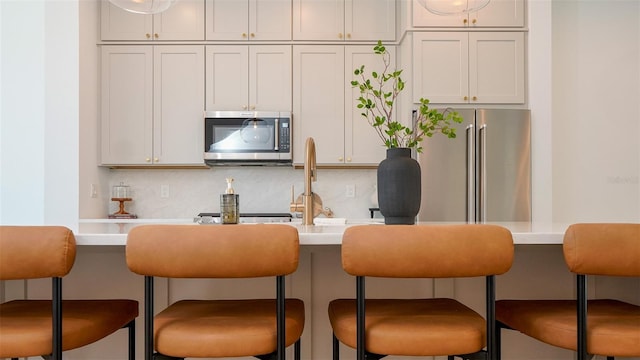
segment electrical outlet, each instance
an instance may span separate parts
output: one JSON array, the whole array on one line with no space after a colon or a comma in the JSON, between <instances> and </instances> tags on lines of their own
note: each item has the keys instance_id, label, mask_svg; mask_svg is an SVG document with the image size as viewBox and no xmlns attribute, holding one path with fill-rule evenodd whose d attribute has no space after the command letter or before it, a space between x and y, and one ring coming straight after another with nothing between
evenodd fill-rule
<instances>
[{"instance_id":1,"label":"electrical outlet","mask_svg":"<svg viewBox=\"0 0 640 360\"><path fill-rule=\"evenodd\" d=\"M160 193L160 197L163 198L169 198L169 193L170 193L169 189L169 185L161 185Z\"/></svg>"},{"instance_id":2,"label":"electrical outlet","mask_svg":"<svg viewBox=\"0 0 640 360\"><path fill-rule=\"evenodd\" d=\"M355 196L355 185L353 184L348 184L350 185L346 185L345 192L345 197L350 198L354 198Z\"/></svg>"},{"instance_id":3,"label":"electrical outlet","mask_svg":"<svg viewBox=\"0 0 640 360\"><path fill-rule=\"evenodd\" d=\"M98 197L98 193L97 186L96 184L90 184L90 197L92 198L96 198Z\"/></svg>"}]
</instances>

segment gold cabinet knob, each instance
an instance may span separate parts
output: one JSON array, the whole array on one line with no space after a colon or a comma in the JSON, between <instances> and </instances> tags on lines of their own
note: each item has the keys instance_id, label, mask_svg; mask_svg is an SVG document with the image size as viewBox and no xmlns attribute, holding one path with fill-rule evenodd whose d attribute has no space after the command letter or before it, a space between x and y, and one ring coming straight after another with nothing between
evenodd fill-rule
<instances>
[{"instance_id":1,"label":"gold cabinet knob","mask_svg":"<svg viewBox=\"0 0 640 360\"><path fill-rule=\"evenodd\" d=\"M158 33L154 33L154 38L157 39L159 38L159 34Z\"/></svg>"},{"instance_id":2,"label":"gold cabinet knob","mask_svg":"<svg viewBox=\"0 0 640 360\"><path fill-rule=\"evenodd\" d=\"M155 163L159 162L159 158L155 157L154 160Z\"/></svg>"},{"instance_id":3,"label":"gold cabinet knob","mask_svg":"<svg viewBox=\"0 0 640 360\"><path fill-rule=\"evenodd\" d=\"M467 95L466 97L465 95L463 98L464 101L467 101L468 99Z\"/></svg>"},{"instance_id":4,"label":"gold cabinet knob","mask_svg":"<svg viewBox=\"0 0 640 360\"><path fill-rule=\"evenodd\" d=\"M348 156L346 161L348 162L351 162L353 160L349 157Z\"/></svg>"},{"instance_id":5,"label":"gold cabinet knob","mask_svg":"<svg viewBox=\"0 0 640 360\"><path fill-rule=\"evenodd\" d=\"M243 110L247 110L248 106L247 105L243 105L241 106Z\"/></svg>"},{"instance_id":6,"label":"gold cabinet knob","mask_svg":"<svg viewBox=\"0 0 640 360\"><path fill-rule=\"evenodd\" d=\"M151 38L151 34L147 33L146 34L146 38L149 39Z\"/></svg>"},{"instance_id":7,"label":"gold cabinet knob","mask_svg":"<svg viewBox=\"0 0 640 360\"><path fill-rule=\"evenodd\" d=\"M341 155L338 159L338 161L342 162L344 159Z\"/></svg>"},{"instance_id":8,"label":"gold cabinet knob","mask_svg":"<svg viewBox=\"0 0 640 360\"><path fill-rule=\"evenodd\" d=\"M471 23L475 25L477 23L477 19L473 19L472 21L473 22Z\"/></svg>"},{"instance_id":9,"label":"gold cabinet knob","mask_svg":"<svg viewBox=\"0 0 640 360\"><path fill-rule=\"evenodd\" d=\"M349 32L347 35L347 39L351 39L351 35Z\"/></svg>"},{"instance_id":10,"label":"gold cabinet knob","mask_svg":"<svg viewBox=\"0 0 640 360\"><path fill-rule=\"evenodd\" d=\"M246 33L242 33L241 36L243 38L247 38L247 34Z\"/></svg>"},{"instance_id":11,"label":"gold cabinet knob","mask_svg":"<svg viewBox=\"0 0 640 360\"><path fill-rule=\"evenodd\" d=\"M472 99L473 101L477 101L477 97L475 96L473 96Z\"/></svg>"},{"instance_id":12,"label":"gold cabinet knob","mask_svg":"<svg viewBox=\"0 0 640 360\"><path fill-rule=\"evenodd\" d=\"M151 159L147 157L145 160L147 163L151 162Z\"/></svg>"},{"instance_id":13,"label":"gold cabinet knob","mask_svg":"<svg viewBox=\"0 0 640 360\"><path fill-rule=\"evenodd\" d=\"M467 25L468 21L468 19L463 19L463 24L466 25Z\"/></svg>"},{"instance_id":14,"label":"gold cabinet knob","mask_svg":"<svg viewBox=\"0 0 640 360\"><path fill-rule=\"evenodd\" d=\"M251 105L250 108L250 110L255 110L256 108L256 106L255 105Z\"/></svg>"},{"instance_id":15,"label":"gold cabinet knob","mask_svg":"<svg viewBox=\"0 0 640 360\"><path fill-rule=\"evenodd\" d=\"M339 39L343 39L343 34L341 33L339 33L338 36Z\"/></svg>"},{"instance_id":16,"label":"gold cabinet knob","mask_svg":"<svg viewBox=\"0 0 640 360\"><path fill-rule=\"evenodd\" d=\"M255 38L255 33L250 33L250 37L253 38Z\"/></svg>"}]
</instances>

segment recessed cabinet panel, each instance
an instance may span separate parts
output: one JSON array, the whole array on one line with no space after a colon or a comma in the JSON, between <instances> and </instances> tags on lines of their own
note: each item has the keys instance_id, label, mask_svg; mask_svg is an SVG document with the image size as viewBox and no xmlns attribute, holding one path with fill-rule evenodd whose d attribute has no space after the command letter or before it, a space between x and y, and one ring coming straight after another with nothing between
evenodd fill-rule
<instances>
[{"instance_id":1,"label":"recessed cabinet panel","mask_svg":"<svg viewBox=\"0 0 640 360\"><path fill-rule=\"evenodd\" d=\"M431 12L419 4L418 0L412 0L412 6L413 26L418 27L464 27L468 28L485 27L524 27L524 14L525 0L491 0L486 7L478 11L467 14L453 15L439 15Z\"/></svg>"},{"instance_id":2,"label":"recessed cabinet panel","mask_svg":"<svg viewBox=\"0 0 640 360\"><path fill-rule=\"evenodd\" d=\"M432 103L443 104L522 104L525 100L525 87L524 32L423 32L414 34L413 47L414 55L413 64L414 68L413 101L418 104L420 97L428 98Z\"/></svg>"},{"instance_id":3,"label":"recessed cabinet panel","mask_svg":"<svg viewBox=\"0 0 640 360\"><path fill-rule=\"evenodd\" d=\"M202 163L202 151L204 147L203 124L204 98L204 46L154 46L154 161L163 165L174 164L197 164Z\"/></svg>"},{"instance_id":4,"label":"recessed cabinet panel","mask_svg":"<svg viewBox=\"0 0 640 360\"><path fill-rule=\"evenodd\" d=\"M202 115L204 108L204 46L187 46L183 45L169 46L102 46L102 165L202 165Z\"/></svg>"},{"instance_id":5,"label":"recessed cabinet panel","mask_svg":"<svg viewBox=\"0 0 640 360\"><path fill-rule=\"evenodd\" d=\"M161 13L153 15L136 14L124 10L112 4L107 0L101 0L101 39L106 41L117 40L170 40L204 40L205 31L204 0L181 0L176 2L168 9Z\"/></svg>"},{"instance_id":6,"label":"recessed cabinet panel","mask_svg":"<svg viewBox=\"0 0 640 360\"><path fill-rule=\"evenodd\" d=\"M102 104L101 151L103 164L142 164L151 163L152 145L152 97L153 55L152 46L104 46L102 50Z\"/></svg>"},{"instance_id":7,"label":"recessed cabinet panel","mask_svg":"<svg viewBox=\"0 0 640 360\"><path fill-rule=\"evenodd\" d=\"M294 163L302 164L304 160L305 141L307 137L313 137L315 141L317 154L317 164L333 164L343 161L344 153L344 106L345 102L344 91L344 46L294 46L294 73L293 82L294 106L293 104L295 125L294 132Z\"/></svg>"},{"instance_id":8,"label":"recessed cabinet panel","mask_svg":"<svg viewBox=\"0 0 640 360\"><path fill-rule=\"evenodd\" d=\"M218 46L206 46L206 110L248 110L248 88L249 84L248 77L248 47L244 45L222 45Z\"/></svg>"},{"instance_id":9,"label":"recessed cabinet panel","mask_svg":"<svg viewBox=\"0 0 640 360\"><path fill-rule=\"evenodd\" d=\"M291 0L207 0L206 5L207 33L206 40L291 40Z\"/></svg>"},{"instance_id":10,"label":"recessed cabinet panel","mask_svg":"<svg viewBox=\"0 0 640 360\"><path fill-rule=\"evenodd\" d=\"M499 104L502 103L524 103L525 99L524 91L525 87L524 52L524 34L517 32L512 33L469 33L469 59L470 67L469 88L470 94L477 94L478 102Z\"/></svg>"},{"instance_id":11,"label":"recessed cabinet panel","mask_svg":"<svg viewBox=\"0 0 640 360\"><path fill-rule=\"evenodd\" d=\"M252 110L291 111L291 45L217 45L207 46L206 55L206 110Z\"/></svg>"},{"instance_id":12,"label":"recessed cabinet panel","mask_svg":"<svg viewBox=\"0 0 640 360\"><path fill-rule=\"evenodd\" d=\"M420 98L427 98L433 103L463 103L467 101L469 91L468 84L468 34L463 32L449 33L431 32L429 33L415 33L413 43L414 56L413 67L413 103L419 103Z\"/></svg>"},{"instance_id":13,"label":"recessed cabinet panel","mask_svg":"<svg viewBox=\"0 0 640 360\"><path fill-rule=\"evenodd\" d=\"M395 20L396 0L293 0L293 40L322 40L335 41L368 40L372 41L381 40L395 40Z\"/></svg>"}]
</instances>

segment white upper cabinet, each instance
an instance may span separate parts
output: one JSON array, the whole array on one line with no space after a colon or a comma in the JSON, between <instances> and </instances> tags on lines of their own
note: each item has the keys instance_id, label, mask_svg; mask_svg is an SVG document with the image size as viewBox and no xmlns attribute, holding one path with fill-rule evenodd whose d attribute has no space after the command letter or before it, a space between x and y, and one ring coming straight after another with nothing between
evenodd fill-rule
<instances>
[{"instance_id":1,"label":"white upper cabinet","mask_svg":"<svg viewBox=\"0 0 640 360\"><path fill-rule=\"evenodd\" d=\"M293 109L296 125L294 132L294 163L300 164L304 162L304 152L306 137L313 137L316 144L316 157L318 165L329 165L366 166L377 165L385 156L386 152L382 142L375 131L360 114L361 110L356 108L359 90L352 88L350 83L353 78L353 70L363 64L368 74L372 69L382 71L382 61L380 56L373 53L372 46L366 45L302 45L294 47L294 102ZM395 58L395 49L388 47L393 59Z\"/></svg>"},{"instance_id":2,"label":"white upper cabinet","mask_svg":"<svg viewBox=\"0 0 640 360\"><path fill-rule=\"evenodd\" d=\"M159 46L135 45L137 46L102 46L102 122L101 163L105 165L202 165L203 139L202 135L204 100L204 46L175 45Z\"/></svg>"},{"instance_id":3,"label":"white upper cabinet","mask_svg":"<svg viewBox=\"0 0 640 360\"><path fill-rule=\"evenodd\" d=\"M437 104L522 104L525 100L525 84L524 33L520 32L422 32L413 34L413 102L418 103L420 98L424 97Z\"/></svg>"},{"instance_id":4,"label":"white upper cabinet","mask_svg":"<svg viewBox=\"0 0 640 360\"><path fill-rule=\"evenodd\" d=\"M206 47L206 110L231 110L290 111L291 107L292 65L291 45L213 45Z\"/></svg>"},{"instance_id":5,"label":"white upper cabinet","mask_svg":"<svg viewBox=\"0 0 640 360\"><path fill-rule=\"evenodd\" d=\"M361 41L366 40L374 41L376 40L391 41L395 40L395 22L396 0L293 0L293 40Z\"/></svg>"},{"instance_id":6,"label":"white upper cabinet","mask_svg":"<svg viewBox=\"0 0 640 360\"><path fill-rule=\"evenodd\" d=\"M168 41L191 40L204 40L205 33L204 0L181 0L176 2L167 10L159 14L151 15L136 14L124 10L112 4L107 0L101 0L101 39L106 41L117 40L129 41L150 40Z\"/></svg>"},{"instance_id":7,"label":"white upper cabinet","mask_svg":"<svg viewBox=\"0 0 640 360\"><path fill-rule=\"evenodd\" d=\"M412 0L413 27L465 27L469 28L480 27L524 27L525 11L525 0L491 0L486 7L474 13L457 15L439 15L432 13L419 4L418 0Z\"/></svg>"},{"instance_id":8,"label":"white upper cabinet","mask_svg":"<svg viewBox=\"0 0 640 360\"><path fill-rule=\"evenodd\" d=\"M206 0L206 22L207 26L206 35L206 40L231 40L235 41L246 40L291 40L291 0Z\"/></svg>"}]
</instances>

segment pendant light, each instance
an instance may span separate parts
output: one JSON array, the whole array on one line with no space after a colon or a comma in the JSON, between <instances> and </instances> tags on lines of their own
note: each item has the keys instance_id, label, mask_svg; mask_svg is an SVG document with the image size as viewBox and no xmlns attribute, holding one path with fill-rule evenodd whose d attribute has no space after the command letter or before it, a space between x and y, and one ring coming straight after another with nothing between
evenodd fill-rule
<instances>
[{"instance_id":1,"label":"pendant light","mask_svg":"<svg viewBox=\"0 0 640 360\"><path fill-rule=\"evenodd\" d=\"M156 14L164 11L168 9L176 0L109 0L110 2L118 7L130 12L140 14Z\"/></svg>"},{"instance_id":2,"label":"pendant light","mask_svg":"<svg viewBox=\"0 0 640 360\"><path fill-rule=\"evenodd\" d=\"M417 0L419 4L431 12L438 15L455 15L475 12L483 8L488 4L490 0Z\"/></svg>"}]
</instances>

